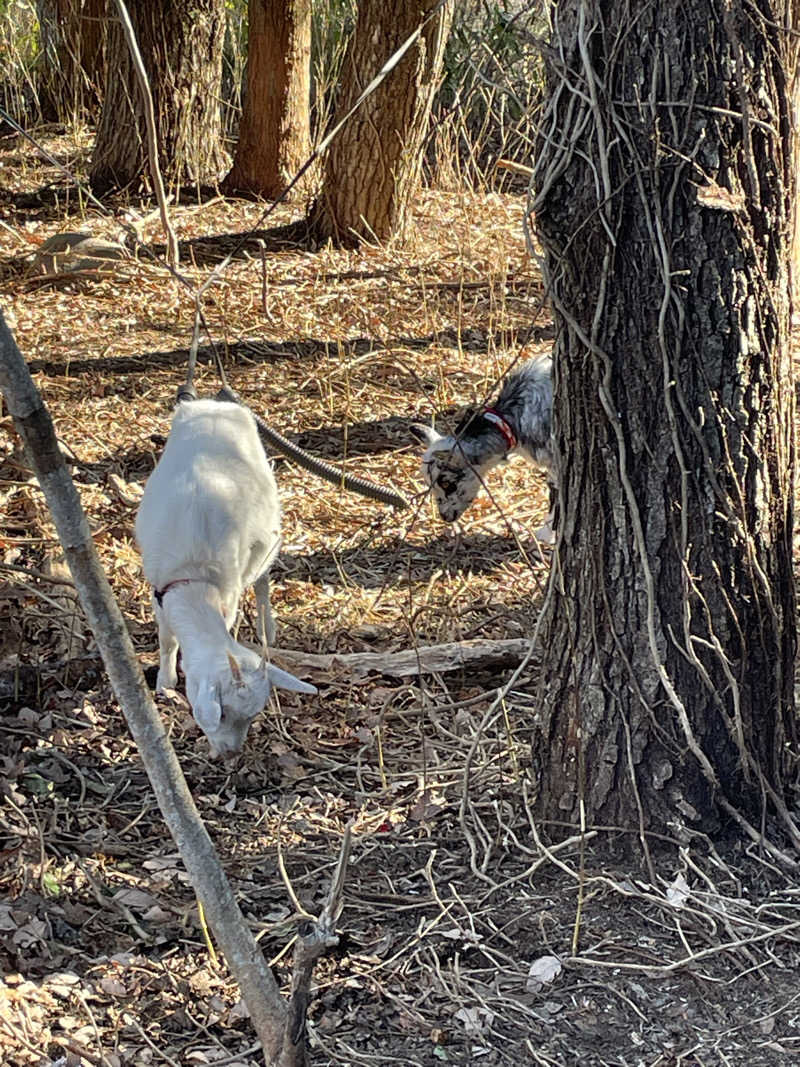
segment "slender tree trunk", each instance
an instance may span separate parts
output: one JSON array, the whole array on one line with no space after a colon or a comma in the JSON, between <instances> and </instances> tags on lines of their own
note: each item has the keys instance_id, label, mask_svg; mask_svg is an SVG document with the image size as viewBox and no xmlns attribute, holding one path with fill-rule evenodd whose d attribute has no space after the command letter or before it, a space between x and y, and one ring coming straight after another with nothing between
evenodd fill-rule
<instances>
[{"instance_id":1,"label":"slender tree trunk","mask_svg":"<svg viewBox=\"0 0 800 1067\"><path fill-rule=\"evenodd\" d=\"M797 774L797 729L793 701L795 606L792 566L794 398L790 366L788 276L794 190L790 87L785 72L794 70L799 39L782 31L789 9L780 1L666 0L654 5L632 5L626 0L568 0L556 9L549 105L537 159L535 212L557 324L555 421L563 517L544 625L544 695L534 740L539 768L539 815L559 822L587 820L631 827L714 829L723 811L753 836L767 804L780 812L798 844L797 835L782 805L783 790Z\"/></svg>"},{"instance_id":2,"label":"slender tree trunk","mask_svg":"<svg viewBox=\"0 0 800 1067\"><path fill-rule=\"evenodd\" d=\"M353 115L326 153L322 191L309 216L317 236L351 244L366 236L384 239L395 234L403 236L410 220L412 200L419 184L425 136L433 98L441 76L445 44L454 12L451 0L428 22L419 39L380 86ZM346 114L382 66L419 25L434 5L432 0L360 0L356 27L344 61L338 118Z\"/></svg>"},{"instance_id":3,"label":"slender tree trunk","mask_svg":"<svg viewBox=\"0 0 800 1067\"><path fill-rule=\"evenodd\" d=\"M311 0L248 0L248 23L247 87L233 167L224 182L227 192L244 192L275 200L311 153L309 108L310 98Z\"/></svg>"},{"instance_id":4,"label":"slender tree trunk","mask_svg":"<svg viewBox=\"0 0 800 1067\"><path fill-rule=\"evenodd\" d=\"M36 6L39 23L40 50L43 58L43 68L40 73L40 99L43 115L67 122L98 111L103 79L103 49L106 21L106 0L37 0Z\"/></svg>"},{"instance_id":5,"label":"slender tree trunk","mask_svg":"<svg viewBox=\"0 0 800 1067\"><path fill-rule=\"evenodd\" d=\"M165 0L157 5L144 0L128 0L127 5L151 85L159 138L159 160L166 185L174 191L182 185L214 184L226 165L221 138L220 94L224 32L224 0ZM107 81L102 112L89 177L95 192L140 186L147 172L143 110L141 96L119 20L114 17L109 26L107 53Z\"/></svg>"}]
</instances>

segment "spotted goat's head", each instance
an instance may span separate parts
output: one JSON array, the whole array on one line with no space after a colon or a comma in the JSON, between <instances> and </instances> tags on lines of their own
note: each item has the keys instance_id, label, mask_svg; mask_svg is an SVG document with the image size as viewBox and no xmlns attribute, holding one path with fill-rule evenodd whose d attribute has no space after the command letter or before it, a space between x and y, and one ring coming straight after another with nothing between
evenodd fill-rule
<instances>
[{"instance_id":1,"label":"spotted goat's head","mask_svg":"<svg viewBox=\"0 0 800 1067\"><path fill-rule=\"evenodd\" d=\"M461 419L454 435L442 436L427 425L414 423L410 428L414 437L426 447L421 461L421 475L430 488L440 516L445 522L454 522L461 516L477 495L483 484L486 473L503 460L503 455L488 455L484 446L481 421L474 410L468 410Z\"/></svg>"}]
</instances>

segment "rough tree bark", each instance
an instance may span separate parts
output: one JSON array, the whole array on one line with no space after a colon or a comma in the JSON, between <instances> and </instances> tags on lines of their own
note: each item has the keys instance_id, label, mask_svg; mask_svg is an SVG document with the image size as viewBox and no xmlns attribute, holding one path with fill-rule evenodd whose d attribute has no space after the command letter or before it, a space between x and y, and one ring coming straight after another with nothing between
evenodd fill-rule
<instances>
[{"instance_id":1,"label":"rough tree bark","mask_svg":"<svg viewBox=\"0 0 800 1067\"><path fill-rule=\"evenodd\" d=\"M784 787L797 778L797 727L793 702L795 606L792 566L794 400L790 369L788 273L794 188L790 87L799 39L784 31L793 6L781 0L666 0L654 5L631 5L629 0L569 0L556 8L548 107L536 164L534 209L557 326L555 422L564 514L543 630L545 691L534 738L538 764L540 817L575 823L581 819L642 829L716 828L727 814L753 837L766 805L780 812L796 845L799 836L783 806Z\"/></svg>"},{"instance_id":2,"label":"rough tree bark","mask_svg":"<svg viewBox=\"0 0 800 1067\"><path fill-rule=\"evenodd\" d=\"M792 201L793 211L791 265L790 269L791 292L794 320L797 321L798 307L800 307L800 205L796 196ZM795 130L800 130L800 64L796 63L793 70L789 71L793 105L792 118ZM797 182L800 171L800 136L796 136L794 140L794 149L793 172ZM800 4L795 0L794 5L797 10L796 20L792 25L797 25L800 20Z\"/></svg>"},{"instance_id":3,"label":"rough tree bark","mask_svg":"<svg viewBox=\"0 0 800 1067\"><path fill-rule=\"evenodd\" d=\"M183 185L202 185L216 182L226 166L221 137L220 96L224 31L224 0L165 0L157 5L144 0L128 0L127 6L143 58L153 94L159 138L159 160L166 185L174 191ZM141 96L118 18L111 19L108 32L105 97L89 174L92 188L99 195L110 190L140 186L147 172L144 123Z\"/></svg>"},{"instance_id":4,"label":"rough tree bark","mask_svg":"<svg viewBox=\"0 0 800 1067\"><path fill-rule=\"evenodd\" d=\"M37 0L36 7L39 24L40 51L44 61L39 77L40 103L44 117L51 117L63 122L71 121L87 112L93 114L98 110L103 78L103 46L106 22L106 0Z\"/></svg>"},{"instance_id":5,"label":"rough tree bark","mask_svg":"<svg viewBox=\"0 0 800 1067\"><path fill-rule=\"evenodd\" d=\"M245 192L269 199L277 198L310 154L310 116L311 0L248 0L248 23L247 86L233 165L223 185L227 192Z\"/></svg>"},{"instance_id":6,"label":"rough tree bark","mask_svg":"<svg viewBox=\"0 0 800 1067\"><path fill-rule=\"evenodd\" d=\"M426 25L419 39L380 86L353 115L329 149L325 159L323 183L319 197L308 214L316 236L347 244L372 235L380 239L404 234L409 221L412 201L419 183L425 137L432 102L442 71L445 44L453 16L453 0L449 0ZM348 46L342 73L337 119L346 114L375 75L435 6L432 0L360 0L356 27Z\"/></svg>"}]
</instances>

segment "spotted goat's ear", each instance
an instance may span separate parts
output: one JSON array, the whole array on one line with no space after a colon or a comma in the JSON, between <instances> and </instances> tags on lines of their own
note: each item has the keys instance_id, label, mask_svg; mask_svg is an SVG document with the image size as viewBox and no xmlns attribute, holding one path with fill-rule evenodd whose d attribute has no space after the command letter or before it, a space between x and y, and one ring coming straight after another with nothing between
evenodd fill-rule
<instances>
[{"instance_id":1,"label":"spotted goat's ear","mask_svg":"<svg viewBox=\"0 0 800 1067\"><path fill-rule=\"evenodd\" d=\"M411 423L409 426L409 430L413 438L421 444L427 447L439 440L441 436L431 427L425 424Z\"/></svg>"}]
</instances>

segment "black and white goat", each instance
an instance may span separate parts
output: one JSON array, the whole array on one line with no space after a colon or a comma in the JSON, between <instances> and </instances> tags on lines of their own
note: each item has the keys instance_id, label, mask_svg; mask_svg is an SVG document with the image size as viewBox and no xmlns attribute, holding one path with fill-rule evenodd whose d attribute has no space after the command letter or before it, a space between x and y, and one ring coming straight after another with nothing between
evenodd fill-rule
<instances>
[{"instance_id":1,"label":"black and white goat","mask_svg":"<svg viewBox=\"0 0 800 1067\"><path fill-rule=\"evenodd\" d=\"M268 571L280 547L280 509L274 475L260 443L253 414L238 404L201 400L178 404L165 449L146 486L136 519L136 537L140 547L145 575L153 590L153 604L159 632L160 662L156 689L174 688L177 683L177 651L181 649L187 694L195 719L208 738L213 755L230 756L241 751L251 722L267 704L272 686L313 694L316 688L267 663L265 658L235 641L230 633L244 589L253 585L266 639L272 644L275 631L270 605Z\"/></svg>"},{"instance_id":2,"label":"black and white goat","mask_svg":"<svg viewBox=\"0 0 800 1067\"><path fill-rule=\"evenodd\" d=\"M478 493L489 471L512 455L522 455L528 462L546 468L551 486L551 512L535 537L544 542L553 542L552 493L555 481L555 469L551 438L552 386L552 360L548 354L528 360L505 378L495 406L469 411L462 417L453 435L442 436L428 426L413 423L411 432L427 447L422 459L422 476L432 491L441 519L451 523L460 517Z\"/></svg>"}]
</instances>

